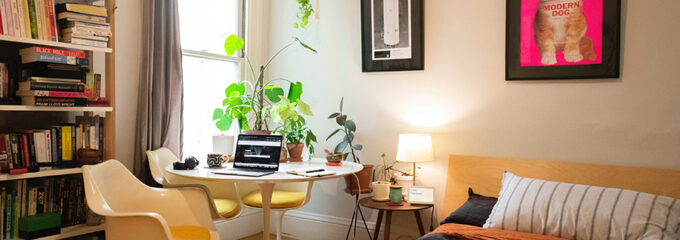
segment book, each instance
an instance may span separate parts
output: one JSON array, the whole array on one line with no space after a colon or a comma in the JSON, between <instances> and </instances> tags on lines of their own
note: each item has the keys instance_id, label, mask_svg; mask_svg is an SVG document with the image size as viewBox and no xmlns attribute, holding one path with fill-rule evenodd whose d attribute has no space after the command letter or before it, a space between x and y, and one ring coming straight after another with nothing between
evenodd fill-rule
<instances>
[{"instance_id":1,"label":"book","mask_svg":"<svg viewBox=\"0 0 680 240\"><path fill-rule=\"evenodd\" d=\"M104 42L108 41L109 38L105 36L100 36L85 34L69 32L67 33L62 33L62 38L65 39L79 38L92 40L97 41L104 41Z\"/></svg>"},{"instance_id":2,"label":"book","mask_svg":"<svg viewBox=\"0 0 680 240\"><path fill-rule=\"evenodd\" d=\"M107 23L91 23L79 21L60 21L62 28L80 27L84 27L105 31L110 34L111 30L110 25Z\"/></svg>"},{"instance_id":3,"label":"book","mask_svg":"<svg viewBox=\"0 0 680 240\"><path fill-rule=\"evenodd\" d=\"M86 58L80 58L69 56L60 55L43 53L31 53L29 54L25 54L21 55L22 64L34 62L43 62L56 63L65 64L76 65L84 67L88 67L90 61Z\"/></svg>"},{"instance_id":4,"label":"book","mask_svg":"<svg viewBox=\"0 0 680 240\"><path fill-rule=\"evenodd\" d=\"M72 12L62 12L57 14L57 20L78 21L93 23L105 24L108 22L107 21L106 17L97 16L78 13Z\"/></svg>"},{"instance_id":5,"label":"book","mask_svg":"<svg viewBox=\"0 0 680 240\"><path fill-rule=\"evenodd\" d=\"M7 24L5 29L7 32L6 36L7 35L12 36L16 35L14 33L13 19L11 5L10 0L1 0L4 1L4 6L5 14L3 14L7 17L5 19L7 22Z\"/></svg>"},{"instance_id":6,"label":"book","mask_svg":"<svg viewBox=\"0 0 680 240\"><path fill-rule=\"evenodd\" d=\"M113 36L112 35L111 31L104 29L95 28L86 26L74 26L72 27L68 27L61 30L62 35L68 34L70 33L74 33L91 36L109 37Z\"/></svg>"},{"instance_id":7,"label":"book","mask_svg":"<svg viewBox=\"0 0 680 240\"><path fill-rule=\"evenodd\" d=\"M37 16L35 8L35 1L37 0L28 0L28 6L30 25L31 33L31 37L34 39L39 39L38 29L37 20Z\"/></svg>"},{"instance_id":8,"label":"book","mask_svg":"<svg viewBox=\"0 0 680 240\"><path fill-rule=\"evenodd\" d=\"M87 58L87 57L84 51L78 51L52 48L39 46L31 46L33 47L23 48L19 50L20 55L24 55L36 53L44 53L49 54L66 56L80 58Z\"/></svg>"},{"instance_id":9,"label":"book","mask_svg":"<svg viewBox=\"0 0 680 240\"><path fill-rule=\"evenodd\" d=\"M13 9L15 16L15 20L18 24L17 25L18 37L22 37L22 38L26 36L24 19L23 14L23 8L21 4L22 0L12 0L13 2Z\"/></svg>"},{"instance_id":10,"label":"book","mask_svg":"<svg viewBox=\"0 0 680 240\"><path fill-rule=\"evenodd\" d=\"M45 23L44 18L45 20L44 11L44 1L42 0L35 0L35 5L34 3L35 8L36 16L37 21L36 21L38 28L38 39L41 40L47 40L47 38L45 34Z\"/></svg>"},{"instance_id":11,"label":"book","mask_svg":"<svg viewBox=\"0 0 680 240\"><path fill-rule=\"evenodd\" d=\"M76 79L62 78L42 77L37 77L33 76L26 80L30 81L42 83L48 83L67 84L80 84L82 83L82 79Z\"/></svg>"},{"instance_id":12,"label":"book","mask_svg":"<svg viewBox=\"0 0 680 240\"><path fill-rule=\"evenodd\" d=\"M99 7L85 4L67 3L61 3L63 4L58 4L55 6L56 10L57 13L66 12L72 12L93 15L98 16L107 17L107 9L103 7Z\"/></svg>"},{"instance_id":13,"label":"book","mask_svg":"<svg viewBox=\"0 0 680 240\"><path fill-rule=\"evenodd\" d=\"M28 96L26 97L21 97L22 101L22 105L35 106L43 106L64 107L72 107L87 106L87 98L66 98L48 97L44 97Z\"/></svg>"},{"instance_id":14,"label":"book","mask_svg":"<svg viewBox=\"0 0 680 240\"><path fill-rule=\"evenodd\" d=\"M5 35L5 31L4 30L6 27L6 23L5 16L6 18L4 11L5 7L4 5L4 1L0 0L0 35Z\"/></svg>"},{"instance_id":15,"label":"book","mask_svg":"<svg viewBox=\"0 0 680 240\"><path fill-rule=\"evenodd\" d=\"M4 81L5 77L6 65L5 63L0 63L0 98L4 98L5 97L4 88L5 90L5 85Z\"/></svg>"},{"instance_id":16,"label":"book","mask_svg":"<svg viewBox=\"0 0 680 240\"><path fill-rule=\"evenodd\" d=\"M17 4L17 0L10 0L11 13L13 26L13 32L14 32L13 36L20 37L22 36L21 28L22 29L21 23L19 20L19 13Z\"/></svg>"},{"instance_id":17,"label":"book","mask_svg":"<svg viewBox=\"0 0 680 240\"><path fill-rule=\"evenodd\" d=\"M64 37L66 38L62 38L62 42L65 42L74 44L91 46L104 48L108 46L108 42L106 41L99 41L90 39L82 38L68 38Z\"/></svg>"},{"instance_id":18,"label":"book","mask_svg":"<svg viewBox=\"0 0 680 240\"><path fill-rule=\"evenodd\" d=\"M49 83L30 81L24 81L18 83L19 87L18 88L19 91L41 90L52 91L65 91L80 92L84 92L84 86L80 84L71 84L53 83Z\"/></svg>"},{"instance_id":19,"label":"book","mask_svg":"<svg viewBox=\"0 0 680 240\"><path fill-rule=\"evenodd\" d=\"M22 9L23 21L25 35L23 35L27 38L32 38L31 31L30 17L28 7L28 0L20 0Z\"/></svg>"},{"instance_id":20,"label":"book","mask_svg":"<svg viewBox=\"0 0 680 240\"><path fill-rule=\"evenodd\" d=\"M84 75L88 70L76 65L61 64L55 63L37 62L22 64L21 76L22 75L21 79L24 81L33 77L46 77L68 79L83 79Z\"/></svg>"},{"instance_id":21,"label":"book","mask_svg":"<svg viewBox=\"0 0 680 240\"><path fill-rule=\"evenodd\" d=\"M17 91L16 92L16 96L26 97L29 96L50 97L69 98L86 98L85 94L82 92L60 91L35 90L28 90L30 91L23 90L19 90Z\"/></svg>"},{"instance_id":22,"label":"book","mask_svg":"<svg viewBox=\"0 0 680 240\"><path fill-rule=\"evenodd\" d=\"M58 31L58 26L57 28L55 9L54 4L54 0L45 0L46 2L47 20L46 18L50 31L50 40L53 41L58 41L59 36Z\"/></svg>"}]
</instances>

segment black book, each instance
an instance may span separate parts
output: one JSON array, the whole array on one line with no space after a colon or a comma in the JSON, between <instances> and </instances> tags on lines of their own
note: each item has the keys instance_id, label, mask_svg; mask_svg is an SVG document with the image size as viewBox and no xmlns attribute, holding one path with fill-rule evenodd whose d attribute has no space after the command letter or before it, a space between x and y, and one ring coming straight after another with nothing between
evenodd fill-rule
<instances>
[{"instance_id":1,"label":"black book","mask_svg":"<svg viewBox=\"0 0 680 240\"><path fill-rule=\"evenodd\" d=\"M79 79L84 82L86 72L89 71L85 68L82 68L78 66L72 65L55 63L37 62L22 64L22 80L30 79L30 77L43 77L56 78L75 79Z\"/></svg>"},{"instance_id":2,"label":"black book","mask_svg":"<svg viewBox=\"0 0 680 240\"><path fill-rule=\"evenodd\" d=\"M19 87L18 90L27 91L35 90L58 91L84 92L84 85L78 84L56 83L50 83L31 81L24 81L19 83Z\"/></svg>"}]
</instances>

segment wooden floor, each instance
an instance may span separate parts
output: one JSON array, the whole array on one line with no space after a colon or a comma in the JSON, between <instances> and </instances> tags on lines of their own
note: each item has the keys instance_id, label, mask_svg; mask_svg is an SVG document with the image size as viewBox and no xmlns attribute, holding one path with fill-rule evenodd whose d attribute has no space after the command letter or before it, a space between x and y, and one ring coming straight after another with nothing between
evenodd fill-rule
<instances>
[{"instance_id":1,"label":"wooden floor","mask_svg":"<svg viewBox=\"0 0 680 240\"><path fill-rule=\"evenodd\" d=\"M257 234L240 239L238 240L262 240L263 238L263 233L259 233ZM283 236L282 239L283 240L297 240L295 239ZM276 235L274 234L270 234L270 239L276 240Z\"/></svg>"}]
</instances>

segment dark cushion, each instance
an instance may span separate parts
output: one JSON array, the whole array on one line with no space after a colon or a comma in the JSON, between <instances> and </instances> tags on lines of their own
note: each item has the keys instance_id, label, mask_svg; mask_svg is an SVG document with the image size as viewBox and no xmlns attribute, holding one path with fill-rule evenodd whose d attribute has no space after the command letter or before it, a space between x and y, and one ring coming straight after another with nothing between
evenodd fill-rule
<instances>
[{"instance_id":1,"label":"dark cushion","mask_svg":"<svg viewBox=\"0 0 680 240\"><path fill-rule=\"evenodd\" d=\"M482 227L485 222L489 216L494 206L497 201L497 198L484 196L477 194L475 194L471 188L468 189L469 196L468 200L459 208L452 213L442 222L439 224L453 223L470 225Z\"/></svg>"}]
</instances>

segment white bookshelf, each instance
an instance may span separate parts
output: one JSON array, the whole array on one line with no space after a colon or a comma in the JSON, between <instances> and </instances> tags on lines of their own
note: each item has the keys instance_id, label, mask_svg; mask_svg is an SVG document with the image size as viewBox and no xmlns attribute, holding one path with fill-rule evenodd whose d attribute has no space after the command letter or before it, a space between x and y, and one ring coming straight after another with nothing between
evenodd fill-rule
<instances>
[{"instance_id":1,"label":"white bookshelf","mask_svg":"<svg viewBox=\"0 0 680 240\"><path fill-rule=\"evenodd\" d=\"M38 172L32 172L12 175L8 174L0 174L0 181L7 181L25 179L45 177L66 175L82 173L81 168L67 168L65 169L61 169L41 170Z\"/></svg>"},{"instance_id":2,"label":"white bookshelf","mask_svg":"<svg viewBox=\"0 0 680 240\"><path fill-rule=\"evenodd\" d=\"M37 112L41 112L45 111L52 112L112 112L114 108L106 106L98 106L76 107L57 107L39 106L17 105L0 105L0 111L18 111Z\"/></svg>"},{"instance_id":3,"label":"white bookshelf","mask_svg":"<svg viewBox=\"0 0 680 240\"><path fill-rule=\"evenodd\" d=\"M61 233L59 234L49 236L35 239L36 240L53 240L64 239L78 236L90 233L101 231L105 229L105 225L103 224L98 225L94 226L90 226L83 224L77 225L61 228ZM15 238L15 240L22 240L19 238Z\"/></svg>"},{"instance_id":4,"label":"white bookshelf","mask_svg":"<svg viewBox=\"0 0 680 240\"><path fill-rule=\"evenodd\" d=\"M80 45L68 43L51 41L33 39L29 38L25 38L12 36L0 35L0 41L16 43L29 46L34 46L36 45L54 47L76 50L91 51L108 53L112 53L114 51L110 48L92 47L93 46Z\"/></svg>"}]
</instances>

